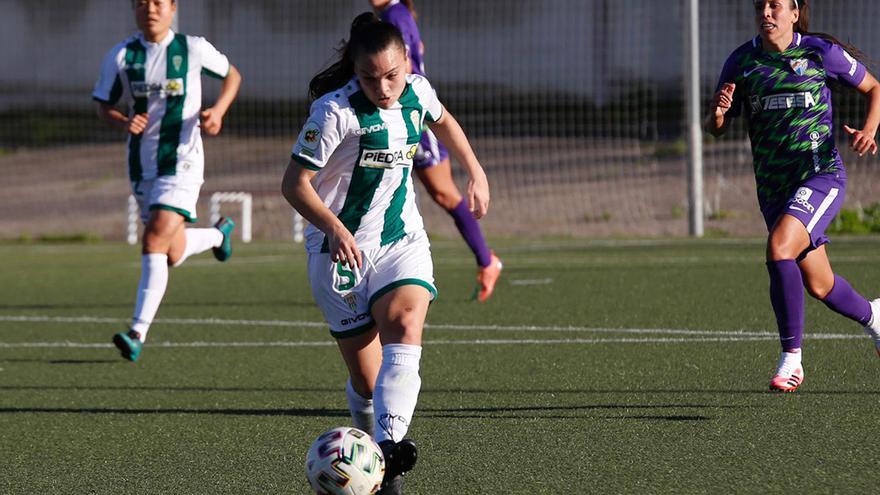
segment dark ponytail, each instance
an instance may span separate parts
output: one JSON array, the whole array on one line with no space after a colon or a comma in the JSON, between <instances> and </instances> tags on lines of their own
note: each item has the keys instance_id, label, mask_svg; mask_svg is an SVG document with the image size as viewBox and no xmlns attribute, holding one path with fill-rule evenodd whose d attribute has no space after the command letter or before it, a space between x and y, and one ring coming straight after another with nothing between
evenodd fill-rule
<instances>
[{"instance_id":1,"label":"dark ponytail","mask_svg":"<svg viewBox=\"0 0 880 495\"><path fill-rule=\"evenodd\" d=\"M852 56L864 64L867 64L868 58L866 54L856 47L848 43L842 42L835 37L829 34L820 32L809 32L809 27L811 8L810 10L809 0L791 0L791 9L797 7L799 11L799 18L797 22L794 26L794 32L817 37L824 39L840 46L846 50Z\"/></svg>"},{"instance_id":2,"label":"dark ponytail","mask_svg":"<svg viewBox=\"0 0 880 495\"><path fill-rule=\"evenodd\" d=\"M394 25L379 20L373 12L366 12L357 16L352 23L348 42L343 41L342 47L337 50L340 56L339 60L313 77L309 84L309 97L314 100L345 85L354 75L354 63L360 55L373 55L381 52L394 44L405 52L405 45L400 31Z\"/></svg>"}]
</instances>

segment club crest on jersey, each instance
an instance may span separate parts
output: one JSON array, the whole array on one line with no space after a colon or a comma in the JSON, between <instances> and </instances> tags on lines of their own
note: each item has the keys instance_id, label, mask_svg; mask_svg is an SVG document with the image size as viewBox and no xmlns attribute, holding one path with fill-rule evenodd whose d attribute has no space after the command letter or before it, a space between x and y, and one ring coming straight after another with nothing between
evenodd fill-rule
<instances>
[{"instance_id":1,"label":"club crest on jersey","mask_svg":"<svg viewBox=\"0 0 880 495\"><path fill-rule=\"evenodd\" d=\"M174 55L172 58L172 62L175 72L179 72L183 62L183 57L180 55Z\"/></svg>"},{"instance_id":2,"label":"club crest on jersey","mask_svg":"<svg viewBox=\"0 0 880 495\"><path fill-rule=\"evenodd\" d=\"M410 114L410 119L413 125L414 129L420 130L421 126L421 113L417 110L413 110Z\"/></svg>"},{"instance_id":3,"label":"club crest on jersey","mask_svg":"<svg viewBox=\"0 0 880 495\"><path fill-rule=\"evenodd\" d=\"M808 59L795 59L790 61L791 67L795 73L800 76L804 76L808 68Z\"/></svg>"},{"instance_id":4,"label":"club crest on jersey","mask_svg":"<svg viewBox=\"0 0 880 495\"><path fill-rule=\"evenodd\" d=\"M310 121L303 127L302 136L300 140L301 145L305 148L312 150L317 148L320 138L321 133L320 128L316 122Z\"/></svg>"}]
</instances>

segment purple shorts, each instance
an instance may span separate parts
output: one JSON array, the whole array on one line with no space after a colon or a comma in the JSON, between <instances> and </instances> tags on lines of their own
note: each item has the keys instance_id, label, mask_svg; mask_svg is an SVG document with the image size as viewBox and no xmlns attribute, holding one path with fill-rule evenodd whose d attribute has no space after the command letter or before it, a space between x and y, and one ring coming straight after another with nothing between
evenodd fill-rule
<instances>
[{"instance_id":1,"label":"purple shorts","mask_svg":"<svg viewBox=\"0 0 880 495\"><path fill-rule=\"evenodd\" d=\"M824 232L843 205L847 180L845 172L841 170L811 177L800 184L793 196L788 201L760 206L769 232L783 214L795 217L805 226L812 242L808 251L830 242Z\"/></svg>"},{"instance_id":2,"label":"purple shorts","mask_svg":"<svg viewBox=\"0 0 880 495\"><path fill-rule=\"evenodd\" d=\"M429 129L425 129L422 134L418 149L414 158L413 164L414 168L429 168L436 165L449 157L449 153L446 147L436 137Z\"/></svg>"}]
</instances>

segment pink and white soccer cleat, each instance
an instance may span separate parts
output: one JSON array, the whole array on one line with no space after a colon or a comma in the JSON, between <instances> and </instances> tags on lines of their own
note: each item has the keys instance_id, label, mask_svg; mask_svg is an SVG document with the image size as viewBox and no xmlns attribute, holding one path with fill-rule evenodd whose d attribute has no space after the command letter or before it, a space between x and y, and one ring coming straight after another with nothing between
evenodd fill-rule
<instances>
[{"instance_id":1,"label":"pink and white soccer cleat","mask_svg":"<svg viewBox=\"0 0 880 495\"><path fill-rule=\"evenodd\" d=\"M803 381L804 377L804 368L799 364L795 366L787 365L780 360L780 364L777 369L776 372L769 385L769 390L776 392L794 392L800 385Z\"/></svg>"}]
</instances>

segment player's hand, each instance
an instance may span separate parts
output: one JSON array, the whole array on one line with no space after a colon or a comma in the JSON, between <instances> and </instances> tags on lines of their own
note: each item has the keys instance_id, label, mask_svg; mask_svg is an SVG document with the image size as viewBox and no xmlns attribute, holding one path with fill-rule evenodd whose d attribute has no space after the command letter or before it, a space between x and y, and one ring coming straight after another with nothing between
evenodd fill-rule
<instances>
[{"instance_id":1,"label":"player's hand","mask_svg":"<svg viewBox=\"0 0 880 495\"><path fill-rule=\"evenodd\" d=\"M477 173L469 180L467 188L468 207L473 214L475 218L480 219L487 213L490 201L490 195L488 181L483 169L479 167Z\"/></svg>"},{"instance_id":2,"label":"player's hand","mask_svg":"<svg viewBox=\"0 0 880 495\"><path fill-rule=\"evenodd\" d=\"M212 108L208 108L200 112L201 127L205 133L211 136L215 136L218 135L222 127L222 116Z\"/></svg>"},{"instance_id":3,"label":"player's hand","mask_svg":"<svg viewBox=\"0 0 880 495\"><path fill-rule=\"evenodd\" d=\"M146 128L148 124L149 118L147 113L143 113L141 114L137 114L129 118L126 128L128 132L134 135L139 135L143 133Z\"/></svg>"},{"instance_id":4,"label":"player's hand","mask_svg":"<svg viewBox=\"0 0 880 495\"><path fill-rule=\"evenodd\" d=\"M331 256L331 261L340 263L353 268L356 266L361 269L363 264L361 253L357 246L353 235L343 225L328 234L328 245Z\"/></svg>"},{"instance_id":5,"label":"player's hand","mask_svg":"<svg viewBox=\"0 0 880 495\"><path fill-rule=\"evenodd\" d=\"M845 124L843 128L851 137L851 141L850 145L853 150L857 152L860 156L864 156L865 153L869 152L873 155L877 155L878 147L873 135L870 135L862 130L854 129Z\"/></svg>"},{"instance_id":6,"label":"player's hand","mask_svg":"<svg viewBox=\"0 0 880 495\"><path fill-rule=\"evenodd\" d=\"M725 83L721 88L714 96L712 101L712 105L714 109L714 115L717 117L722 117L732 106L735 87L735 83Z\"/></svg>"}]
</instances>

